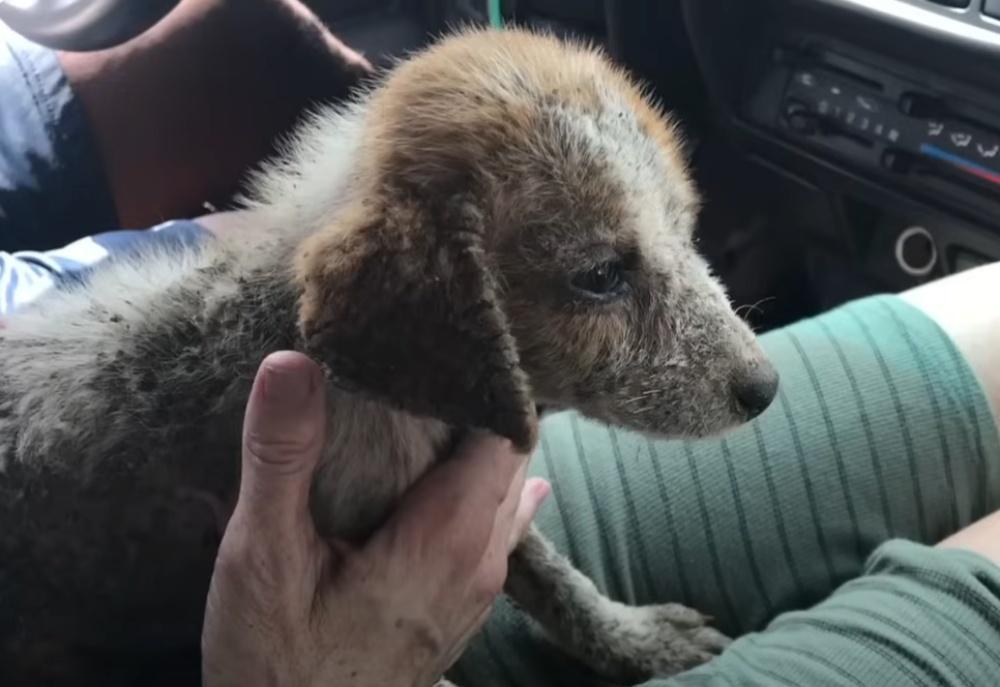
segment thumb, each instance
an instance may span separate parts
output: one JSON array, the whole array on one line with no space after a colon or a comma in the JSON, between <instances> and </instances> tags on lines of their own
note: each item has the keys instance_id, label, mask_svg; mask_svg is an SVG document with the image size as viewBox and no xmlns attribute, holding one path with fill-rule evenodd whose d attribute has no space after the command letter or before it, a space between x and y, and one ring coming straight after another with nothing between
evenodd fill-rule
<instances>
[{"instance_id":1,"label":"thumb","mask_svg":"<svg viewBox=\"0 0 1000 687\"><path fill-rule=\"evenodd\" d=\"M325 435L325 395L321 369L311 360L298 353L283 352L270 355L261 365L254 383L244 421L241 485L236 512L251 522L257 533L266 533L277 540L289 535L309 518L308 503L311 479L323 448Z\"/></svg>"}]
</instances>

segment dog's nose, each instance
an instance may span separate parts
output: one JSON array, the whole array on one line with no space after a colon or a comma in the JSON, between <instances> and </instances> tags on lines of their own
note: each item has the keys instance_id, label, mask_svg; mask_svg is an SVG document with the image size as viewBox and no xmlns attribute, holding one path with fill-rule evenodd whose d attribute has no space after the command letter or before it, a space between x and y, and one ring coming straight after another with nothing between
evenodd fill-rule
<instances>
[{"instance_id":1,"label":"dog's nose","mask_svg":"<svg viewBox=\"0 0 1000 687\"><path fill-rule=\"evenodd\" d=\"M770 405L777 393L779 382L779 375L772 365L765 361L740 374L733 382L733 392L739 404L746 411L749 420L755 418L764 412Z\"/></svg>"}]
</instances>

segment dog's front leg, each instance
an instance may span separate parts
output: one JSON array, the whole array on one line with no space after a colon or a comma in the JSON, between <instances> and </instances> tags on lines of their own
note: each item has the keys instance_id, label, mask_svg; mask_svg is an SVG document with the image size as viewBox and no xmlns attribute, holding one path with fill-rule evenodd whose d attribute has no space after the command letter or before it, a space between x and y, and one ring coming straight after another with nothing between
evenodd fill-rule
<instances>
[{"instance_id":1,"label":"dog's front leg","mask_svg":"<svg viewBox=\"0 0 1000 687\"><path fill-rule=\"evenodd\" d=\"M619 684L636 684L654 677L667 677L704 663L723 650L729 643L728 638L706 624L706 618L696 611L677 604L637 607L627 606L605 597L590 580L572 566L533 526L512 555L505 592L542 626L549 638L565 651L605 678Z\"/></svg>"}]
</instances>

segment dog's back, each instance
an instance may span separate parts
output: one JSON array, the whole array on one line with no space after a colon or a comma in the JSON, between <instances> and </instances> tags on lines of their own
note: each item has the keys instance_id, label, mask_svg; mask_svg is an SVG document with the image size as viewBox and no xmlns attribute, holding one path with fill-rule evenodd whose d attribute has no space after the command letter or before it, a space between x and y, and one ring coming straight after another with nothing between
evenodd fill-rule
<instances>
[{"instance_id":1,"label":"dog's back","mask_svg":"<svg viewBox=\"0 0 1000 687\"><path fill-rule=\"evenodd\" d=\"M257 360L271 350L291 347L294 335L294 295L287 283L252 266L252 260L214 244L203 249L143 256L104 268L85 285L58 290L9 320L0 332L0 558L0 639L9 639L15 622L30 634L45 631L121 645L162 639L177 624L195 632L200 621L188 599L191 589L199 589L210 570L220 524L226 517L226 497L237 477L240 418ZM164 619L145 639L131 633L138 627L119 613ZM131 590L124 608L114 600L126 588Z\"/></svg>"}]
</instances>

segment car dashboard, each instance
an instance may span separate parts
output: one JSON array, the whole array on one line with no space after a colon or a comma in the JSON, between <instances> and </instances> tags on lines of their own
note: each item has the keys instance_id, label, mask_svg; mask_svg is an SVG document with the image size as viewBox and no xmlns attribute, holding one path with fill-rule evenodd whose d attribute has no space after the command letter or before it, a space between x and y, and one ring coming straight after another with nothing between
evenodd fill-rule
<instances>
[{"instance_id":1,"label":"car dashboard","mask_svg":"<svg viewBox=\"0 0 1000 687\"><path fill-rule=\"evenodd\" d=\"M848 251L874 284L896 289L1000 258L1000 111L995 64L1000 58L1000 3L989 0L774 0L758 3L690 3L691 35L716 37L696 44L714 102L741 151L806 191L811 188L825 195L845 222L805 222L808 228L826 230L841 252Z\"/></svg>"}]
</instances>

